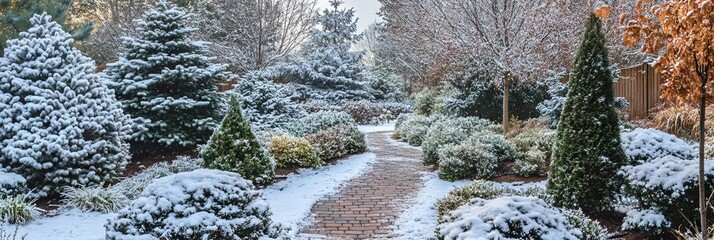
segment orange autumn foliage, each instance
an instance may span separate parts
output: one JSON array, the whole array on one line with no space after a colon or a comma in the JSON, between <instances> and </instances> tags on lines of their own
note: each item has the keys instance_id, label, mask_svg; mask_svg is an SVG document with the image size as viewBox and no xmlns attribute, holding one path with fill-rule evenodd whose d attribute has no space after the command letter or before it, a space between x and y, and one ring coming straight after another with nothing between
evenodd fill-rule
<instances>
[{"instance_id":1,"label":"orange autumn foliage","mask_svg":"<svg viewBox=\"0 0 714 240\"><path fill-rule=\"evenodd\" d=\"M637 0L635 13L630 16L625 16L620 19L626 22L623 43L630 48L642 42L642 51L660 55L656 62L655 66L662 74L662 98L677 103L696 103L700 99L702 82L707 83L710 90L714 73L714 2L710 0L667 0L663 1L645 0ZM707 90L707 97L712 97L712 92Z\"/></svg>"}]
</instances>

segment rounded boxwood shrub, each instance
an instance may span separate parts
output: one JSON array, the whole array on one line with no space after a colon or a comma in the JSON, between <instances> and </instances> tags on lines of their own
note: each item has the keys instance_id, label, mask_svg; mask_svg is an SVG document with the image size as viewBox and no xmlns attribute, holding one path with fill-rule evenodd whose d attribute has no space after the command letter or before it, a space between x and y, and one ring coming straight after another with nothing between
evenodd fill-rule
<instances>
[{"instance_id":1,"label":"rounded boxwood shrub","mask_svg":"<svg viewBox=\"0 0 714 240\"><path fill-rule=\"evenodd\" d=\"M437 226L438 239L472 239L479 236L485 239L531 239L535 240L558 239L564 239L580 240L583 235L582 231L571 224L561 212L537 197L508 196L489 200L476 198L446 215L444 221Z\"/></svg>"},{"instance_id":2,"label":"rounded boxwood shrub","mask_svg":"<svg viewBox=\"0 0 714 240\"><path fill-rule=\"evenodd\" d=\"M265 236L276 237L279 233L279 229L272 224L270 217L271 213L267 202L262 199L260 192L255 190L250 182L242 178L239 174L215 170L201 169L190 172L179 173L158 179L145 188L140 197L118 212L118 216L106 224L106 239L257 239Z\"/></svg>"},{"instance_id":3,"label":"rounded boxwood shrub","mask_svg":"<svg viewBox=\"0 0 714 240\"><path fill-rule=\"evenodd\" d=\"M533 148L523 153L520 153L513 165L514 170L515 170L517 175L520 176L528 177L540 175L546 172L548 168L549 162L549 155L542 151L537 148Z\"/></svg>"},{"instance_id":4,"label":"rounded boxwood shrub","mask_svg":"<svg viewBox=\"0 0 714 240\"><path fill-rule=\"evenodd\" d=\"M431 124L434 117L429 117L421 115L416 115L412 114L405 119L396 127L395 134L398 138L414 146L421 146L422 143Z\"/></svg>"},{"instance_id":5,"label":"rounded boxwood shrub","mask_svg":"<svg viewBox=\"0 0 714 240\"><path fill-rule=\"evenodd\" d=\"M364 134L360 132L356 125L338 125L305 137L316 150L320 159L327 161L333 159L342 157L351 154L355 154L365 152L367 149Z\"/></svg>"},{"instance_id":6,"label":"rounded boxwood shrub","mask_svg":"<svg viewBox=\"0 0 714 240\"><path fill-rule=\"evenodd\" d=\"M272 155L276 162L276 167L316 167L322 165L324 162L319 158L315 149L311 146L310 142L303 138L298 138L282 135L284 136L275 136L270 139L269 152Z\"/></svg>"},{"instance_id":7,"label":"rounded boxwood shrub","mask_svg":"<svg viewBox=\"0 0 714 240\"><path fill-rule=\"evenodd\" d=\"M517 157L513 167L517 175L527 177L545 174L549 169L553 148L555 141L555 131L550 129L540 128L527 128L520 133L509 140L513 143L518 151Z\"/></svg>"},{"instance_id":8,"label":"rounded boxwood shrub","mask_svg":"<svg viewBox=\"0 0 714 240\"><path fill-rule=\"evenodd\" d=\"M638 208L643 210L650 209L658 209L666 219L671 222L672 226L689 225L686 217L698 216L698 160L687 160L678 158L674 156L667 156L632 166L625 166L617 173L625 178L625 193L637 200ZM714 181L714 162L706 159L705 166L705 184L707 192L711 192ZM707 209L710 214L714 213L711 209Z\"/></svg>"},{"instance_id":9,"label":"rounded boxwood shrub","mask_svg":"<svg viewBox=\"0 0 714 240\"><path fill-rule=\"evenodd\" d=\"M637 164L640 162L645 162L650 160L667 156L672 156L687 160L692 159L698 154L694 148L684 141L671 134L654 129L648 128L649 129L638 128L630 131L625 131L621 133L621 144L631 164Z\"/></svg>"},{"instance_id":10,"label":"rounded boxwood shrub","mask_svg":"<svg viewBox=\"0 0 714 240\"><path fill-rule=\"evenodd\" d=\"M470 141L462 144L450 144L445 146L439 150L438 176L443 179L449 181L454 181L464 179L474 179L487 178L491 176L494 170L500 164L499 159L489 147L479 142L474 142Z\"/></svg>"},{"instance_id":11,"label":"rounded boxwood shrub","mask_svg":"<svg viewBox=\"0 0 714 240\"><path fill-rule=\"evenodd\" d=\"M468 117L464 118L445 118L432 123L427 132L422 144L423 152L422 161L428 165L437 165L439 160L438 151L440 148L448 144L457 144L467 139L468 137L482 129L491 123L490 121L473 117Z\"/></svg>"}]
</instances>

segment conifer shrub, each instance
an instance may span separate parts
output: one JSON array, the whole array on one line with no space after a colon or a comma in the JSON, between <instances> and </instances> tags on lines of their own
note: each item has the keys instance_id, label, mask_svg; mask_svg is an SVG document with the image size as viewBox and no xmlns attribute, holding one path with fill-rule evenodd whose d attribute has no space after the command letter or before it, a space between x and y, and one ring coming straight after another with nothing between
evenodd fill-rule
<instances>
[{"instance_id":1,"label":"conifer shrub","mask_svg":"<svg viewBox=\"0 0 714 240\"><path fill-rule=\"evenodd\" d=\"M665 216L661 214L659 210L649 209L639 210L641 209L632 209L628 210L623 220L622 226L622 230L627 231L639 231L648 233L653 234L658 234L663 232L671 227L671 222L667 220Z\"/></svg>"},{"instance_id":2,"label":"conifer shrub","mask_svg":"<svg viewBox=\"0 0 714 240\"><path fill-rule=\"evenodd\" d=\"M672 156L683 159L692 159L699 154L691 145L673 135L654 129L646 129L639 128L621 132L621 141L622 147L629 160L629 165L635 165L655 159L667 156Z\"/></svg>"},{"instance_id":3,"label":"conifer shrub","mask_svg":"<svg viewBox=\"0 0 714 240\"><path fill-rule=\"evenodd\" d=\"M154 151L160 149L192 146L205 143L218 124L224 110L224 95L218 92L218 84L228 79L228 74L225 70L227 66L212 63L213 58L207 56L208 42L194 41L189 38L190 34L196 30L188 26L191 15L182 8L174 7L166 2L160 2L155 9L149 9L137 23L136 31L139 37L126 37L123 44L125 50L117 62L108 65L105 71L107 78L106 84L115 90L117 97L121 102L125 112L132 116L134 123L140 127L133 135L133 141L137 143L132 150L140 152Z\"/></svg>"},{"instance_id":4,"label":"conifer shrub","mask_svg":"<svg viewBox=\"0 0 714 240\"><path fill-rule=\"evenodd\" d=\"M247 73L238 83L234 85L233 91L238 94L241 105L245 118L250 120L256 130L261 130L278 128L282 127L291 122L306 116L307 112L298 104L294 103L291 99L293 93L291 88L287 85L274 83L269 80L270 72L266 70L266 72L256 71Z\"/></svg>"},{"instance_id":5,"label":"conifer shrub","mask_svg":"<svg viewBox=\"0 0 714 240\"><path fill-rule=\"evenodd\" d=\"M79 187L91 185L101 185L115 180L123 171L130 157L128 143L132 125L128 116L124 114L112 91L105 86L101 77L95 73L94 62L72 46L72 36L68 33L47 14L33 16L30 20L32 27L20 34L20 39L9 40L0 63L0 165L10 173L15 173L25 178L27 186L37 196L53 195L58 193L62 187L69 186Z\"/></svg>"},{"instance_id":6,"label":"conifer shrub","mask_svg":"<svg viewBox=\"0 0 714 240\"><path fill-rule=\"evenodd\" d=\"M337 125L324 130L307 136L306 138L316 150L319 157L324 161L326 161L342 157L352 154L364 153L367 149L364 134L360 132L356 125Z\"/></svg>"},{"instance_id":7,"label":"conifer shrub","mask_svg":"<svg viewBox=\"0 0 714 240\"><path fill-rule=\"evenodd\" d=\"M28 194L27 182L25 178L18 174L6 172L4 169L0 169L0 198L11 196Z\"/></svg>"},{"instance_id":8,"label":"conifer shrub","mask_svg":"<svg viewBox=\"0 0 714 240\"><path fill-rule=\"evenodd\" d=\"M414 113L420 115L424 115L428 116L436 113L440 113L442 108L443 100L443 96L441 96L440 90L436 89L425 89L415 95L414 100Z\"/></svg>"},{"instance_id":9,"label":"conifer shrub","mask_svg":"<svg viewBox=\"0 0 714 240\"><path fill-rule=\"evenodd\" d=\"M271 214L268 204L261 196L260 191L255 190L252 184L235 173L205 169L201 169L193 171L175 174L155 180L141 193L140 197L118 212L118 216L111 220L105 225L107 239L157 239L161 238L172 239L258 239L264 237L276 237L280 232L280 228L273 224L270 218Z\"/></svg>"},{"instance_id":10,"label":"conifer shrub","mask_svg":"<svg viewBox=\"0 0 714 240\"><path fill-rule=\"evenodd\" d=\"M272 155L276 162L276 167L316 167L322 165L324 162L318 157L317 152L312 146L308 140L301 138L292 137L283 135L284 136L275 136L270 139L269 152Z\"/></svg>"},{"instance_id":11,"label":"conifer shrub","mask_svg":"<svg viewBox=\"0 0 714 240\"><path fill-rule=\"evenodd\" d=\"M204 160L204 166L207 168L239 173L242 177L252 181L256 184L261 185L270 183L274 174L275 165L274 161L260 144L254 134L250 123L242 117L240 106L235 96L232 96L229 103L229 109L219 128L215 131L206 145L201 151L201 155Z\"/></svg>"},{"instance_id":12,"label":"conifer shrub","mask_svg":"<svg viewBox=\"0 0 714 240\"><path fill-rule=\"evenodd\" d=\"M299 119L286 126L285 130L292 135L298 137L303 137L323 131L338 125L357 126L357 124L353 118L348 114L344 112L328 111L320 111L322 112L312 113L305 117Z\"/></svg>"},{"instance_id":13,"label":"conifer shrub","mask_svg":"<svg viewBox=\"0 0 714 240\"><path fill-rule=\"evenodd\" d=\"M637 200L637 209L644 211L648 209L656 210L662 215L674 226L689 226L687 217L698 216L698 165L698 160L690 159L683 159L673 156L665 156L635 165L630 165L622 167L618 174L625 179L624 191L626 195ZM705 184L707 192L711 192L714 185L714 161L705 160ZM714 214L710 207L707 214Z\"/></svg>"},{"instance_id":14,"label":"conifer shrub","mask_svg":"<svg viewBox=\"0 0 714 240\"><path fill-rule=\"evenodd\" d=\"M592 14L589 20L569 78L569 90L557 131L554 158L550 168L547 191L553 198L556 206L570 208L580 208L589 214L604 210L609 207L615 195L620 189L622 181L615 177L618 169L626 163L627 159L621 147L620 140L619 118L614 105L613 81L603 32L601 20Z\"/></svg>"}]
</instances>

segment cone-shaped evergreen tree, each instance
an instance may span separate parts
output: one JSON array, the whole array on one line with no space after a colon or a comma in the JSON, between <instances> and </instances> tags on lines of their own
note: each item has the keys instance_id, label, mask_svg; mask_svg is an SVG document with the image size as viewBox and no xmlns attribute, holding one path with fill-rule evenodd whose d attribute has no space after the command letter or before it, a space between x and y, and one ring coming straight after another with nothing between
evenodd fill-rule
<instances>
[{"instance_id":1,"label":"cone-shaped evergreen tree","mask_svg":"<svg viewBox=\"0 0 714 240\"><path fill-rule=\"evenodd\" d=\"M32 27L21 33L19 39L9 40L3 56L0 60L0 165L7 170L21 175L27 179L27 184L41 195L56 193L61 187L72 186L101 185L119 175L129 159L129 146L125 141L130 139L131 122L129 117L124 114L112 91L105 86L95 70L94 62L72 46L73 40L47 13L30 18Z\"/></svg>"},{"instance_id":2,"label":"cone-shaped evergreen tree","mask_svg":"<svg viewBox=\"0 0 714 240\"><path fill-rule=\"evenodd\" d=\"M212 58L205 56L207 49L205 42L191 41L187 36L196 29L187 27L187 21L190 16L180 8L170 6L162 0L157 9L149 10L138 24L139 38L126 38L124 43L126 50L118 62L109 65L106 73L109 79L107 84L116 90L117 98L121 101L126 112L134 117L134 122L146 128L134 134L134 140L142 143L144 148L154 147L158 144L168 147L179 146L187 146L204 143L217 126L220 119L223 96L217 92L217 84L226 78L225 66L211 63Z\"/></svg>"},{"instance_id":3,"label":"cone-shaped evergreen tree","mask_svg":"<svg viewBox=\"0 0 714 240\"><path fill-rule=\"evenodd\" d=\"M554 198L556 205L571 208L581 208L590 214L606 209L614 195L620 187L616 172L627 160L620 144L620 133L618 116L614 107L613 83L604 36L601 31L602 21L593 14L587 22L585 32L570 75L569 90L557 131L556 149L549 177L547 190Z\"/></svg>"},{"instance_id":4,"label":"cone-shaped evergreen tree","mask_svg":"<svg viewBox=\"0 0 714 240\"><path fill-rule=\"evenodd\" d=\"M243 178L251 180L256 184L261 185L269 183L274 175L275 164L266 151L261 146L251 129L251 123L244 119L242 115L240 105L235 96L231 96L229 103L229 109L219 128L214 132L206 146L201 153L206 168L216 169L240 173Z\"/></svg>"}]
</instances>

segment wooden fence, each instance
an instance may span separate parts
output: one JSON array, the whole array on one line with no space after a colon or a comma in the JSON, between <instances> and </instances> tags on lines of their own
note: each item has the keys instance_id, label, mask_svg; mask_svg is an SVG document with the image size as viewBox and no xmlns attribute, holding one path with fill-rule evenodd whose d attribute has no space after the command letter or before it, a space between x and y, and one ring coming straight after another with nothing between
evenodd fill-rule
<instances>
[{"instance_id":1,"label":"wooden fence","mask_svg":"<svg viewBox=\"0 0 714 240\"><path fill-rule=\"evenodd\" d=\"M629 113L631 119L640 119L647 118L651 112L652 108L656 107L660 101L660 78L655 69L647 64L642 64L642 65L621 69L619 80L614 85L614 92L616 97L624 97L629 103L628 113Z\"/></svg>"}]
</instances>

